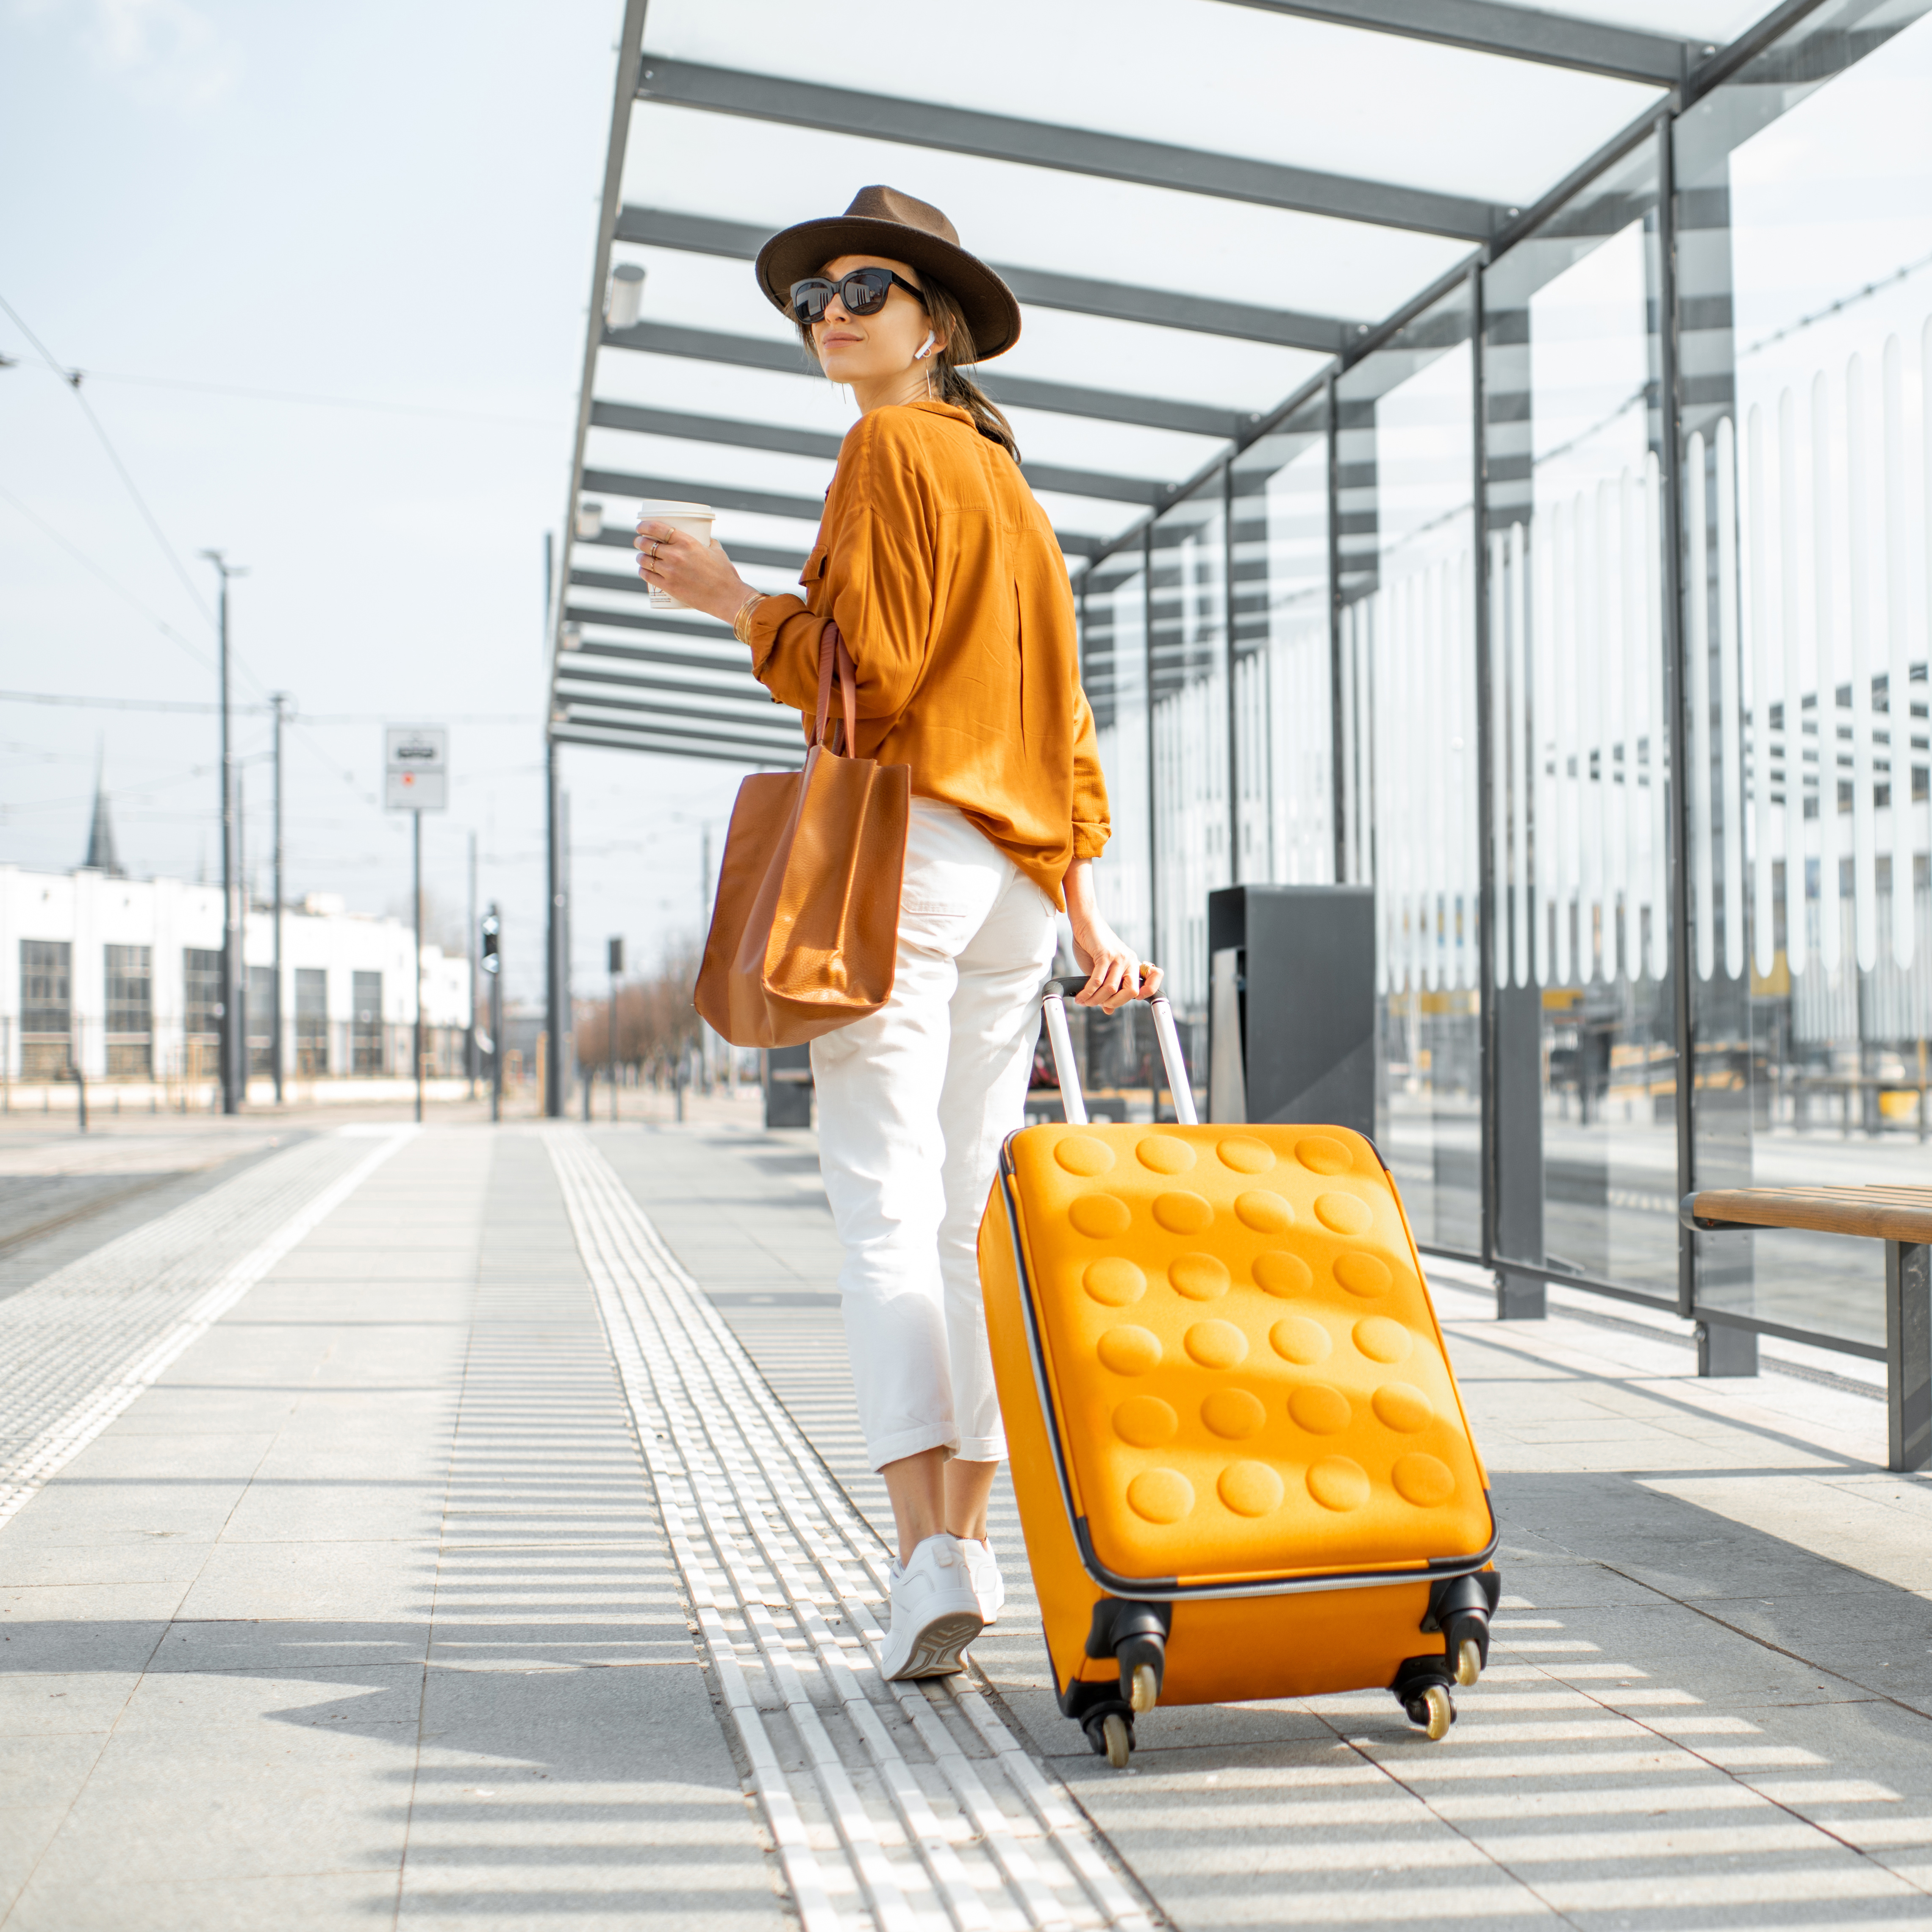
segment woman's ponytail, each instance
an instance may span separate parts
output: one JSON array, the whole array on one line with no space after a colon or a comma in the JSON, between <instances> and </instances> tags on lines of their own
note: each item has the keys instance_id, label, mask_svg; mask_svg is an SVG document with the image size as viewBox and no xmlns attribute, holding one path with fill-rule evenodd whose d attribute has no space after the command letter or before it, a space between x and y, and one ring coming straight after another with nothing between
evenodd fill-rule
<instances>
[{"instance_id":1,"label":"woman's ponytail","mask_svg":"<svg viewBox=\"0 0 1932 1932\"><path fill-rule=\"evenodd\" d=\"M1000 444L1017 463L1020 459L1016 437L1009 420L965 371L977 358L967 320L949 290L927 278L922 284L928 315L945 340L934 357L934 385L938 400L966 410L981 434Z\"/></svg>"}]
</instances>

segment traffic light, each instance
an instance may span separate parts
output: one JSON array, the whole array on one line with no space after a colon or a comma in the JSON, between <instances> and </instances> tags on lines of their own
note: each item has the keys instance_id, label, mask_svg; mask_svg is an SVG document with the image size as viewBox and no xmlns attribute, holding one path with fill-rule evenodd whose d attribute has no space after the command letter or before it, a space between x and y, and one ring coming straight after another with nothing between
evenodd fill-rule
<instances>
[{"instance_id":1,"label":"traffic light","mask_svg":"<svg viewBox=\"0 0 1932 1932\"><path fill-rule=\"evenodd\" d=\"M624 942L621 937L613 937L608 940L608 971L610 976L614 978L620 975L624 969Z\"/></svg>"},{"instance_id":2,"label":"traffic light","mask_svg":"<svg viewBox=\"0 0 1932 1932\"><path fill-rule=\"evenodd\" d=\"M485 972L494 974L500 971L501 964L500 948L500 920L494 907L482 921L482 966Z\"/></svg>"}]
</instances>

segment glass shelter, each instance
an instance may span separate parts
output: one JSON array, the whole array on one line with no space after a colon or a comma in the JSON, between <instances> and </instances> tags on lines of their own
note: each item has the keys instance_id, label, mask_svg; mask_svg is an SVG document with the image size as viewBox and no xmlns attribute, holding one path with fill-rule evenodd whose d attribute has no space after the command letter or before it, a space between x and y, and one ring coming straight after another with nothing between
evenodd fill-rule
<instances>
[{"instance_id":1,"label":"glass shelter","mask_svg":"<svg viewBox=\"0 0 1932 1932\"><path fill-rule=\"evenodd\" d=\"M1762 1331L1882 1358L1884 1284L1874 1244L1683 1231L1678 1202L1693 1186L1796 1181L1923 1184L1932 1173L1932 806L1927 722L1932 506L1932 0L1425 8L1361 0L1121 0L1101 34L1072 0L984 10L1036 55L946 73L944 101L880 6L858 5L850 40L771 0L641 0L628 10L551 657L550 739L781 767L799 758L797 720L770 704L722 626L648 610L627 564L636 500L696 496L721 506L720 536L764 588L796 574L849 416L753 288L745 264L772 230L886 180L942 205L1022 298L1022 342L986 371L1066 552L1114 824L1099 879L1108 916L1162 964L1183 1018L1206 1018L1208 894L1230 884L1361 884L1374 892L1378 1137L1424 1246L1494 1268L1504 1313L1534 1314L1552 1280L1697 1316L1706 1369L1745 1371Z\"/></svg>"}]
</instances>

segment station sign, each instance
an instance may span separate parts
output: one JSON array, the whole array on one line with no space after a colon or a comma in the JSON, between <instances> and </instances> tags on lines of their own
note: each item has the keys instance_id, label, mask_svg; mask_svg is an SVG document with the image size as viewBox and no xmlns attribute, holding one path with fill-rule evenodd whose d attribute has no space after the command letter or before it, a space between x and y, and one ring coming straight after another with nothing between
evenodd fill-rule
<instances>
[{"instance_id":1,"label":"station sign","mask_svg":"<svg viewBox=\"0 0 1932 1932\"><path fill-rule=\"evenodd\" d=\"M385 802L386 808L421 812L445 810L447 804L448 730L444 727L390 726L385 731Z\"/></svg>"}]
</instances>

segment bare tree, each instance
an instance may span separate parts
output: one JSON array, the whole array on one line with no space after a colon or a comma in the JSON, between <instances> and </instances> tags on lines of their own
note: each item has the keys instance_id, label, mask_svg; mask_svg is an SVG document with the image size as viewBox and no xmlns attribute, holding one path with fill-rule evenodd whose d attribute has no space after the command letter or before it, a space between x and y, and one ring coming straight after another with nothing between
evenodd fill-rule
<instances>
[{"instance_id":1,"label":"bare tree","mask_svg":"<svg viewBox=\"0 0 1932 1932\"><path fill-rule=\"evenodd\" d=\"M659 970L652 976L620 983L616 996L615 1058L619 1065L668 1073L698 1041L700 1022L692 998L701 952L694 942L687 939L668 944ZM584 1001L577 1018L576 1052L580 1064L608 1072L612 1058L608 998Z\"/></svg>"}]
</instances>

